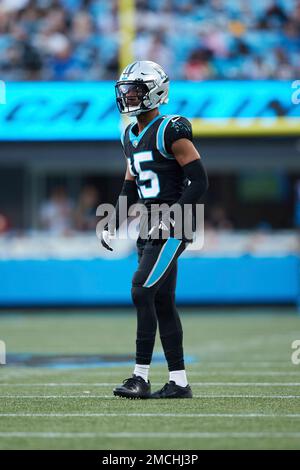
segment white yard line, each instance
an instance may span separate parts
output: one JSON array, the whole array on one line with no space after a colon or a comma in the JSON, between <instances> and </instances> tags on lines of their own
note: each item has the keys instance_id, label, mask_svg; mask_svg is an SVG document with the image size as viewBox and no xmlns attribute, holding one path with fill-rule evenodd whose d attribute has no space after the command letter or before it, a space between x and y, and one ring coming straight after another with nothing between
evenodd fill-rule
<instances>
[{"instance_id":1,"label":"white yard line","mask_svg":"<svg viewBox=\"0 0 300 470\"><path fill-rule=\"evenodd\" d=\"M262 387L282 387L286 386L291 387L300 387L300 382L206 382L190 382L190 386L199 386L204 387L208 386L237 387L249 386ZM104 387L115 386L117 382L103 382L101 383L97 382L93 383L87 382L64 382L58 383L46 382L44 383L0 383L0 386L11 387L74 387L78 386L91 387ZM151 382L153 386L157 386L162 385L162 382Z\"/></svg>"},{"instance_id":2,"label":"white yard line","mask_svg":"<svg viewBox=\"0 0 300 470\"><path fill-rule=\"evenodd\" d=\"M51 438L55 439L59 438L119 438L117 439L124 438L144 438L165 438L169 439L178 438L183 439L200 438L218 439L229 438L270 438L268 439L277 438L300 438L300 432L186 432L182 433L158 432L151 432L145 433L141 432L137 433L123 432L116 433L94 432L16 432L0 432L0 438Z\"/></svg>"},{"instance_id":3,"label":"white yard line","mask_svg":"<svg viewBox=\"0 0 300 470\"><path fill-rule=\"evenodd\" d=\"M208 367L206 368L213 367L231 367L235 368L244 367L253 367L251 368L260 367L275 368L282 367L286 367L292 364L288 361L275 360L273 361L236 361L223 361L225 362L217 361L209 361L205 362L204 360L198 365L201 367ZM193 353L196 355L199 354L200 358L202 353Z\"/></svg>"},{"instance_id":4,"label":"white yard line","mask_svg":"<svg viewBox=\"0 0 300 470\"><path fill-rule=\"evenodd\" d=\"M245 382L193 382L195 383L191 383L191 385L198 386L218 386L227 387L225 386L232 387L242 387L246 386L247 387L251 386L260 387L281 387L285 386L292 387L300 387L300 383L298 382Z\"/></svg>"},{"instance_id":5,"label":"white yard line","mask_svg":"<svg viewBox=\"0 0 300 470\"><path fill-rule=\"evenodd\" d=\"M287 372L279 371L234 371L214 372L210 371L206 372L195 372L187 371L188 375L192 375L199 376L203 375L206 376L247 376L251 377L252 376L275 376L292 376L299 377L300 379L300 369L297 371L285 371Z\"/></svg>"},{"instance_id":6,"label":"white yard line","mask_svg":"<svg viewBox=\"0 0 300 470\"><path fill-rule=\"evenodd\" d=\"M298 377L300 380L300 367L299 370L291 371L220 371L191 371L187 370L188 377L200 377L204 376L211 377L228 377L240 376L245 377L278 377ZM108 371L99 371L95 372L96 377L95 378L103 376L107 378L114 377L119 377L119 378L124 376L124 371L114 371L110 370ZM12 374L5 372L5 380L12 378L13 379L34 375L29 373L27 374L23 373L19 375L17 374ZM167 379L167 373L163 371L160 372L153 370L151 372L151 377L163 377ZM0 380L0 385L14 385L14 383L2 382ZM84 382L68 382L71 384L84 384ZM38 378L44 374L34 374ZM4 370L5 369L1 370L2 376L3 381ZM31 384L24 383L23 386L27 386ZM55 382L48 382L49 385ZM87 382L86 382L86 385L92 384ZM41 383L42 386L46 383ZM48 371L47 373L44 375L48 375ZM38 383L34 385L40 385Z\"/></svg>"},{"instance_id":7,"label":"white yard line","mask_svg":"<svg viewBox=\"0 0 300 470\"><path fill-rule=\"evenodd\" d=\"M159 417L182 418L273 418L300 418L300 413L275 414L273 413L0 413L0 417L35 417L47 418L58 417L64 418L67 417L82 417L86 418L93 417L122 417L120 416L129 417Z\"/></svg>"}]
</instances>

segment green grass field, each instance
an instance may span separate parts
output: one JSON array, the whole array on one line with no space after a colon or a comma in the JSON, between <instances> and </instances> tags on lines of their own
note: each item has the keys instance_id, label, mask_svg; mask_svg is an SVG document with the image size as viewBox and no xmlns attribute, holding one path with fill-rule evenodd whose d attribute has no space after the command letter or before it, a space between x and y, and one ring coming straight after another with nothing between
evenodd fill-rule
<instances>
[{"instance_id":1,"label":"green grass field","mask_svg":"<svg viewBox=\"0 0 300 470\"><path fill-rule=\"evenodd\" d=\"M287 308L278 315L264 308L255 311L229 314L221 311L195 312L181 312L185 335L185 353L196 357L196 361L187 366L188 376L194 395L193 400L134 400L118 399L112 395L113 387L132 374L132 366L63 369L12 367L5 365L0 367L0 449L238 449L300 449L300 367L291 363L291 341L300 338L300 317ZM109 311L98 315L84 312L73 314L59 313L0 315L0 339L6 341L7 353L29 352L36 353L133 354L136 324L134 311ZM152 391L160 388L168 379L166 365L156 365L151 368ZM160 341L156 342L156 351L161 352Z\"/></svg>"}]
</instances>

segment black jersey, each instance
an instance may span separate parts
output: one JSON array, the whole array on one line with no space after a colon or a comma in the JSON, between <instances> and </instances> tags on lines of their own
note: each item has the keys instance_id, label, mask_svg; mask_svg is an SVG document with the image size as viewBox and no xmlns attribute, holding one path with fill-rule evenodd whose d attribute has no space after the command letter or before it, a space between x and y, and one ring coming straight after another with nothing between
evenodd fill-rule
<instances>
[{"instance_id":1,"label":"black jersey","mask_svg":"<svg viewBox=\"0 0 300 470\"><path fill-rule=\"evenodd\" d=\"M130 124L126 129L121 138L125 155L128 161L129 171L135 178L140 198L143 203L147 205L150 201L159 203L164 202L172 204L180 198L185 185L185 179L183 170L176 160L171 149L173 142L182 138L186 138L192 141L192 130L190 122L184 117L174 115L170 116L166 116L158 115L147 125L139 135L137 135L138 129L137 123Z\"/></svg>"}]
</instances>

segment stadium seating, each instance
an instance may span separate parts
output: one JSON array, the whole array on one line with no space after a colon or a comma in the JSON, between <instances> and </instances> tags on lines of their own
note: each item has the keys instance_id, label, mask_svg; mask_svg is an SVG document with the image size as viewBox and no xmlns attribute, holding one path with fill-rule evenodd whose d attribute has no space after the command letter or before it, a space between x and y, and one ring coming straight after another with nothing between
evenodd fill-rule
<instances>
[{"instance_id":1,"label":"stadium seating","mask_svg":"<svg viewBox=\"0 0 300 470\"><path fill-rule=\"evenodd\" d=\"M300 46L300 0L269 0L245 2L241 0L230 1L220 0L210 1L206 0L185 2L178 1L136 0L136 37L134 43L134 52L136 59L151 59L163 65L173 79L203 80L208 79L264 79L269 78L290 79L299 75L300 67L297 57ZM119 25L117 1L91 0L2 0L0 7L0 77L5 80L92 80L115 79L118 74Z\"/></svg>"}]
</instances>

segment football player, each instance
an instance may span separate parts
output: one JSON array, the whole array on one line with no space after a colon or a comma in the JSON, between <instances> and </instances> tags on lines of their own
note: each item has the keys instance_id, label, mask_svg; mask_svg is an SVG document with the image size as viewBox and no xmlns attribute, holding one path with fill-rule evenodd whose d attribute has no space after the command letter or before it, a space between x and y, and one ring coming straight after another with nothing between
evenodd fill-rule
<instances>
[{"instance_id":1,"label":"football player","mask_svg":"<svg viewBox=\"0 0 300 470\"><path fill-rule=\"evenodd\" d=\"M193 208L207 190L208 184L207 176L199 155L193 143L191 124L186 118L176 115L160 115L159 106L168 102L169 86L169 77L159 65L150 61L136 61L125 68L115 86L117 105L120 113L136 117L136 121L127 127L121 138L127 165L124 183L120 195L127 197L128 208L139 200L146 207L140 221L140 233L137 243L139 264L132 281L132 298L137 311L136 364L132 376L113 390L115 396L130 398L192 398L192 391L187 379L184 361L182 324L175 304L175 293L177 273L177 260L193 237L185 234L182 219L179 223L171 209L174 203L181 209L185 207ZM148 376L156 336L157 322L161 341L169 371L169 381L159 390L151 394L151 388ZM118 217L119 199L115 209L117 216L113 225L107 224L102 233L101 242L106 249L111 250L111 239L121 222ZM163 203L164 210L157 209ZM193 216L193 210L189 217L189 221Z\"/></svg>"}]
</instances>

